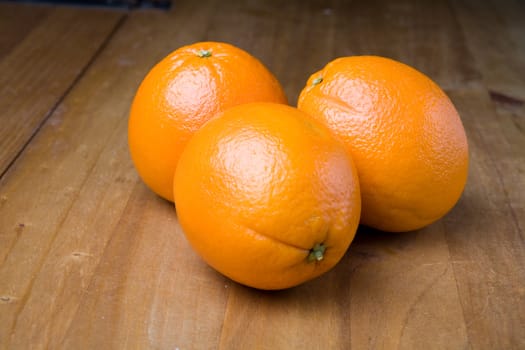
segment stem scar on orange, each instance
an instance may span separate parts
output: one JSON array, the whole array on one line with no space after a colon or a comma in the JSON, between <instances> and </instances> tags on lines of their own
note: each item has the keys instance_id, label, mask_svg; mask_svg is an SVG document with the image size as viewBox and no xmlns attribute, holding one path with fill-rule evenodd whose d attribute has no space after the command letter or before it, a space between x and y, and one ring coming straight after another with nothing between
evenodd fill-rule
<instances>
[{"instance_id":1,"label":"stem scar on orange","mask_svg":"<svg viewBox=\"0 0 525 350\"><path fill-rule=\"evenodd\" d=\"M351 158L342 145L336 141L324 127L296 108L272 103L253 103L234 107L225 111L204 125L189 142L182 154L174 177L174 194L178 219L190 244L206 262L221 273L242 284L261 289L281 289L294 286L318 276L332 268L343 256L355 235L360 215L360 195L357 174Z\"/></svg>"},{"instance_id":2,"label":"stem scar on orange","mask_svg":"<svg viewBox=\"0 0 525 350\"><path fill-rule=\"evenodd\" d=\"M131 108L128 127L128 140L130 153L134 164L142 180L156 193L167 200L173 201L173 176L177 162L185 145L196 130L217 113L236 105L252 102L273 102L286 104L287 100L280 84L268 69L258 60L243 50L225 43L209 42L200 42L177 49L154 66L141 83L134 98Z\"/></svg>"},{"instance_id":3,"label":"stem scar on orange","mask_svg":"<svg viewBox=\"0 0 525 350\"><path fill-rule=\"evenodd\" d=\"M460 197L466 183L468 168L468 146L465 132L458 113L449 98L430 78L405 64L386 58L374 56L355 56L336 59L310 77L298 100L298 108L308 113L330 129L334 135L346 146L356 165L360 180L362 199L362 223L380 230L396 232L419 229L441 218L453 207Z\"/></svg>"}]
</instances>

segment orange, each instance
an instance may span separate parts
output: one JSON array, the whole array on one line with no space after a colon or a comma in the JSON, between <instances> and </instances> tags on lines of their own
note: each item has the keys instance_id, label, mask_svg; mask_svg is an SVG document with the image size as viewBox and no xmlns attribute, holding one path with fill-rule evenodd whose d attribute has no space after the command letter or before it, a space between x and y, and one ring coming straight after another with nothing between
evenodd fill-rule
<instances>
[{"instance_id":1,"label":"orange","mask_svg":"<svg viewBox=\"0 0 525 350\"><path fill-rule=\"evenodd\" d=\"M129 118L128 135L129 148L133 162L141 178L154 192L168 200L173 201L173 176L178 159L185 145L195 131L215 114L228 108L239 104L262 101L282 103L286 103L286 98L280 84L262 63L246 52L229 44L213 42L202 42L177 49L154 66L141 83L132 104Z\"/></svg>"},{"instance_id":2,"label":"orange","mask_svg":"<svg viewBox=\"0 0 525 350\"><path fill-rule=\"evenodd\" d=\"M209 265L237 282L260 289L281 289L297 285L328 271L341 259L355 235L360 213L360 200L358 178L352 160L342 145L337 142L323 126L308 120L309 116L293 107L269 103L252 103L231 108L210 121L195 134L183 152L175 174L174 185L175 204L179 221L191 246Z\"/></svg>"},{"instance_id":3,"label":"orange","mask_svg":"<svg viewBox=\"0 0 525 350\"><path fill-rule=\"evenodd\" d=\"M387 58L372 56L356 56L336 59L310 77L298 100L298 108L310 114L330 129L335 136L345 145L352 156L359 174L362 198L362 224L385 231L399 232L419 229L437 220L446 214L457 202L465 186L468 169L468 149L466 135L458 113L449 98L431 79L409 66Z\"/></svg>"}]
</instances>

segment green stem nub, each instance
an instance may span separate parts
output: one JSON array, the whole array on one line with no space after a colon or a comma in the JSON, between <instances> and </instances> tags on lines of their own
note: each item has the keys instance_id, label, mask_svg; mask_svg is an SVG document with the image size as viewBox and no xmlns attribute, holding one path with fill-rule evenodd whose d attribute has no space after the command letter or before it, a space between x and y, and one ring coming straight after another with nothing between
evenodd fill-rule
<instances>
[{"instance_id":1,"label":"green stem nub","mask_svg":"<svg viewBox=\"0 0 525 350\"><path fill-rule=\"evenodd\" d=\"M198 56L202 58L204 58L211 57L212 53L211 50L199 50L197 53Z\"/></svg>"},{"instance_id":2,"label":"green stem nub","mask_svg":"<svg viewBox=\"0 0 525 350\"><path fill-rule=\"evenodd\" d=\"M326 249L325 245L322 243L317 243L310 251L308 256L307 258L308 262L320 261L323 260Z\"/></svg>"},{"instance_id":3,"label":"green stem nub","mask_svg":"<svg viewBox=\"0 0 525 350\"><path fill-rule=\"evenodd\" d=\"M312 85L314 86L317 85L323 81L323 78L322 77L318 77L316 78L312 81Z\"/></svg>"}]
</instances>

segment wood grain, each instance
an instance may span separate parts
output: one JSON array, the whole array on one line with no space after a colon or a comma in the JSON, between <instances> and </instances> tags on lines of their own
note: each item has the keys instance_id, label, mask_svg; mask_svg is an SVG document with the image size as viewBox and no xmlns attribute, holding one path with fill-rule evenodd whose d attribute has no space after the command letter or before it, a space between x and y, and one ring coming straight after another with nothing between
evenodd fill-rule
<instances>
[{"instance_id":1,"label":"wood grain","mask_svg":"<svg viewBox=\"0 0 525 350\"><path fill-rule=\"evenodd\" d=\"M13 4L0 4L0 11L6 11L7 20L1 25L4 30L0 37L5 38L0 53L0 111L0 125L0 175L4 173L42 123L90 62L107 39L122 17L121 13L104 11L63 8L43 8L29 9L25 6L15 8ZM15 45L13 39L19 40Z\"/></svg>"},{"instance_id":2,"label":"wood grain","mask_svg":"<svg viewBox=\"0 0 525 350\"><path fill-rule=\"evenodd\" d=\"M524 226L525 210L524 205L525 181L523 177L525 160L525 139L521 133L512 130L514 125L510 119L497 115L486 91L463 91L454 93L452 97L461 112L468 131L471 153L471 163L468 185L462 199L455 210L443 220L447 233L447 239L454 262L453 266L462 303L469 336L474 348L522 348L525 344L525 335L515 330L522 328L525 321L524 307L525 297L525 270L523 262L525 261ZM460 233L450 229L461 224L463 228Z\"/></svg>"},{"instance_id":3,"label":"wood grain","mask_svg":"<svg viewBox=\"0 0 525 350\"><path fill-rule=\"evenodd\" d=\"M114 39L46 122L10 172L0 180L0 226L2 230L0 237L0 292L2 303L0 338L6 348L25 345L29 339L34 348L55 347L62 341L76 312L103 254L134 186L138 181L129 159L126 140L127 114L133 95L141 79L156 60L156 56L142 55L144 51L166 55L166 43L171 32L163 32L166 37L162 42L150 40L163 30L161 20L172 21L161 14L137 14ZM175 27L182 37L196 31L190 24L185 30ZM153 22L160 24L144 30L144 24ZM148 200L158 200L151 192ZM102 321L101 326L107 329L107 324ZM90 321L94 313L88 313Z\"/></svg>"},{"instance_id":4,"label":"wood grain","mask_svg":"<svg viewBox=\"0 0 525 350\"><path fill-rule=\"evenodd\" d=\"M87 9L0 5L0 34L0 54L0 160L5 174L0 179L0 349L87 348L124 349L525 349L525 195L524 79L523 4L513 0L478 2L468 0L431 2L372 0L366 2L332 1L231 1L205 0L198 2L178 1L170 12L144 10L125 13ZM344 259L332 271L313 281L285 291L265 292L240 286L212 270L191 250L177 221L173 205L152 194L139 179L128 155L126 133L129 105L142 78L156 62L177 47L200 40L223 40L239 46L259 57L282 82L293 105L308 76L338 55L377 54L399 59L425 72L445 88L462 116L470 144L471 165L467 187L457 206L443 219L423 230L402 234L387 234L362 227Z\"/></svg>"},{"instance_id":5,"label":"wood grain","mask_svg":"<svg viewBox=\"0 0 525 350\"><path fill-rule=\"evenodd\" d=\"M454 2L454 7L466 35L468 47L472 51L482 75L484 89L457 92L452 97L463 113L471 148L471 168L469 182L460 210L444 219L447 228L461 222L471 227L462 235L447 234L452 254L462 263L454 265L468 330L473 346L477 348L525 348L525 334L515 330L522 329L525 322L525 267L525 157L525 89L525 45L521 38L525 30L525 24L522 20L525 10L523 4L515 1L491 2L479 7L472 1Z\"/></svg>"},{"instance_id":6,"label":"wood grain","mask_svg":"<svg viewBox=\"0 0 525 350\"><path fill-rule=\"evenodd\" d=\"M238 349L262 347L269 349L294 347L347 349L350 345L357 348L416 348L455 349L469 346L461 305L443 228L439 226L423 230L420 234L398 237L376 234L373 239L356 240L350 250L350 257L335 270L336 277L323 283L316 281L285 299L287 303L296 302L287 309L285 303L276 302L265 296L254 296L235 287L231 293L224 325L231 324L232 332L225 326L220 347ZM284 74L296 82L294 75L307 75L298 71L307 65L320 68L332 57L355 54L369 54L373 52L406 61L413 57L411 64L417 65L417 61L434 55L435 49L447 54L459 46L464 54L468 53L456 26L444 33L436 33L433 25L423 26L418 19L439 12L441 22L454 23L454 18L445 3L439 2L423 7L411 2L397 2L396 6L376 1L372 3L335 4L331 7L314 6L301 12L286 13L281 8L281 16L298 16L305 25L292 30L292 37L307 39L293 43L283 61L292 60L294 53L301 52L305 41L319 45L310 52L303 65L288 67ZM442 69L450 72L454 79L441 73L436 79L448 83L451 88L469 85L481 76L471 68L466 69L461 56L456 53L443 59L446 69L433 61L436 73ZM434 47L412 39L416 27L421 36L433 39ZM339 316L341 305L351 306L347 319ZM337 293L333 288L326 288L346 279L346 282L337 291L343 290L347 293ZM412 41L412 45L390 45L394 35L400 43ZM374 15L380 8L384 14L381 19ZM398 25L401 20L406 31L400 31ZM385 35L375 35L378 26ZM364 30L365 36L350 35ZM315 303L312 296L317 296L320 300ZM304 333L316 336L304 338Z\"/></svg>"},{"instance_id":7,"label":"wood grain","mask_svg":"<svg viewBox=\"0 0 525 350\"><path fill-rule=\"evenodd\" d=\"M468 343L461 307L455 286L454 277L446 244L443 239L444 231L440 225L420 232L403 235L391 235L361 228L350 250L341 263L333 270L315 281L287 291L271 293L254 291L237 285L232 289L229 299L224 327L221 340L221 348L228 349L260 348L265 349L308 348L312 349L385 348L419 348L452 349L465 348Z\"/></svg>"},{"instance_id":8,"label":"wood grain","mask_svg":"<svg viewBox=\"0 0 525 350\"><path fill-rule=\"evenodd\" d=\"M522 2L512 0L496 1L488 1L483 6L479 6L476 1L465 0L451 2L467 39L467 45L472 54L474 61L481 71L487 89L525 102L525 42L523 38L525 6Z\"/></svg>"},{"instance_id":9,"label":"wood grain","mask_svg":"<svg viewBox=\"0 0 525 350\"><path fill-rule=\"evenodd\" d=\"M45 6L37 7L26 5L10 3L5 3L0 3L0 60L15 47L37 26L52 12L52 7Z\"/></svg>"}]
</instances>

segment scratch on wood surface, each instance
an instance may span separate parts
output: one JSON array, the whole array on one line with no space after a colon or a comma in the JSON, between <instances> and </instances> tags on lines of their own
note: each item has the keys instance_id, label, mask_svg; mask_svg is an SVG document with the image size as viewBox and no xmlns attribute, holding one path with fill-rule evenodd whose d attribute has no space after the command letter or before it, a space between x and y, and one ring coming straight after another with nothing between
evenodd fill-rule
<instances>
[{"instance_id":1,"label":"scratch on wood surface","mask_svg":"<svg viewBox=\"0 0 525 350\"><path fill-rule=\"evenodd\" d=\"M85 252L81 252L77 251L78 252L73 252L71 255L71 256L76 257L93 257L93 255Z\"/></svg>"},{"instance_id":2,"label":"scratch on wood surface","mask_svg":"<svg viewBox=\"0 0 525 350\"><path fill-rule=\"evenodd\" d=\"M379 259L380 257L379 255L373 252L361 251L353 251L350 253L354 256L359 258L363 260L372 260Z\"/></svg>"},{"instance_id":3,"label":"scratch on wood surface","mask_svg":"<svg viewBox=\"0 0 525 350\"><path fill-rule=\"evenodd\" d=\"M8 242L8 247L5 254L3 258L1 256L0 259L0 265L4 264L13 249L18 241L27 225L23 223L18 223L20 224L16 225L14 229L15 233L14 240L13 238L9 244Z\"/></svg>"},{"instance_id":4,"label":"scratch on wood surface","mask_svg":"<svg viewBox=\"0 0 525 350\"><path fill-rule=\"evenodd\" d=\"M489 90L489 94L492 101L503 104L514 106L523 106L525 103L525 101L522 100L493 90Z\"/></svg>"},{"instance_id":5,"label":"scratch on wood surface","mask_svg":"<svg viewBox=\"0 0 525 350\"><path fill-rule=\"evenodd\" d=\"M13 296L7 295L4 295L0 296L0 303L7 304L13 303L17 301L18 299L18 298Z\"/></svg>"},{"instance_id":6,"label":"scratch on wood surface","mask_svg":"<svg viewBox=\"0 0 525 350\"><path fill-rule=\"evenodd\" d=\"M406 313L402 324L402 328L400 334L399 341L402 340L409 321L409 319L418 304L420 304L423 299L428 293L428 292L432 290L436 283L448 272L451 265L449 264L442 264L445 265L445 269L434 278L430 282L416 297L414 301L410 305ZM441 265L441 262L436 264L424 264L421 266L426 266Z\"/></svg>"}]
</instances>

